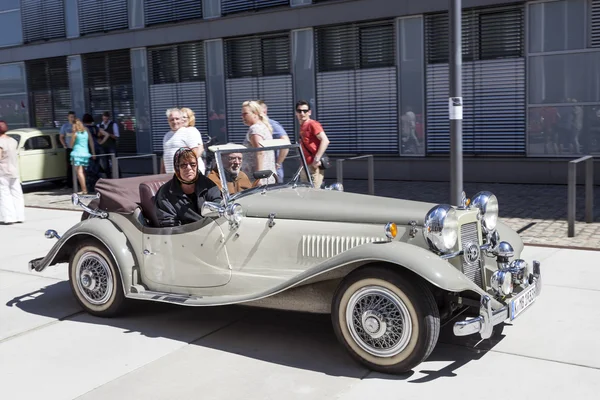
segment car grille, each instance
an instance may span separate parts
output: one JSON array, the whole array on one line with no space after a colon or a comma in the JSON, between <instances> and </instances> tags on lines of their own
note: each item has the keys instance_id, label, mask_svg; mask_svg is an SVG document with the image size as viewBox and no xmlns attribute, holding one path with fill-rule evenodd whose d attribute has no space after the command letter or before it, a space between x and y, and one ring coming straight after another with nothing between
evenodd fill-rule
<instances>
[{"instance_id":1,"label":"car grille","mask_svg":"<svg viewBox=\"0 0 600 400\"><path fill-rule=\"evenodd\" d=\"M477 261L470 263L466 258L466 254L467 246L472 243L477 243L479 246L477 222L462 224L460 229L461 237L462 249L465 254L461 257L463 274L480 287L483 287L481 269L481 254Z\"/></svg>"}]
</instances>

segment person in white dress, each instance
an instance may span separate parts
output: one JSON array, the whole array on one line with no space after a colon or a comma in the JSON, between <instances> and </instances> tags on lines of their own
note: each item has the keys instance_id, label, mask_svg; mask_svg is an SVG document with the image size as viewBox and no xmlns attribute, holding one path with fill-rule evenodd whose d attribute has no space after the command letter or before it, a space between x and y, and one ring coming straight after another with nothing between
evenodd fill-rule
<instances>
[{"instance_id":1,"label":"person in white dress","mask_svg":"<svg viewBox=\"0 0 600 400\"><path fill-rule=\"evenodd\" d=\"M5 121L0 121L0 223L4 224L8 224L24 222L25 218L24 201L20 178L18 162L18 144L16 140L6 134L8 127Z\"/></svg>"},{"instance_id":2,"label":"person in white dress","mask_svg":"<svg viewBox=\"0 0 600 400\"><path fill-rule=\"evenodd\" d=\"M260 105L255 101L247 101L242 104L242 117L243 121L249 128L243 145L249 148L257 148L261 147L260 142L273 139L272 134L273 130L267 118L264 114ZM274 175L267 179L261 179L260 185L271 184L276 183L277 172L275 158L275 152L272 150L268 151L264 151L249 153L245 156L244 164L242 168L245 173L252 178L254 172L262 170L272 170Z\"/></svg>"},{"instance_id":3,"label":"person in white dress","mask_svg":"<svg viewBox=\"0 0 600 400\"><path fill-rule=\"evenodd\" d=\"M180 109L182 117L182 129L188 129L194 131L192 135L196 135L200 137L200 155L198 158L198 168L201 174L205 175L206 169L204 159L204 149L202 136L198 129L195 126L196 121L194 112L189 108L185 107Z\"/></svg>"},{"instance_id":4,"label":"person in white dress","mask_svg":"<svg viewBox=\"0 0 600 400\"><path fill-rule=\"evenodd\" d=\"M173 158L177 150L181 148L192 148L198 159L201 155L202 140L197 129L191 130L184 126L181 110L176 108L170 108L166 113L171 130L163 137L163 160L161 168L161 173L175 173L173 162Z\"/></svg>"}]
</instances>

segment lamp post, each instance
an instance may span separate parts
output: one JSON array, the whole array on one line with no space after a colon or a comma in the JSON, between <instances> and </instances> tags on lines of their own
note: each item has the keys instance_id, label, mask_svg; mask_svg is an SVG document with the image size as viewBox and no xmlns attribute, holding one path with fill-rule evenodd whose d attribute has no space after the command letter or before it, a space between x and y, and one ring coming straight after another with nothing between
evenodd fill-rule
<instances>
[{"instance_id":1,"label":"lamp post","mask_svg":"<svg viewBox=\"0 0 600 400\"><path fill-rule=\"evenodd\" d=\"M451 157L451 204L458 206L462 205L463 179L462 121L463 117L462 80L462 36L461 32L462 20L461 18L462 8L461 0L449 0L450 53L449 76L450 81L449 100L449 106Z\"/></svg>"}]
</instances>

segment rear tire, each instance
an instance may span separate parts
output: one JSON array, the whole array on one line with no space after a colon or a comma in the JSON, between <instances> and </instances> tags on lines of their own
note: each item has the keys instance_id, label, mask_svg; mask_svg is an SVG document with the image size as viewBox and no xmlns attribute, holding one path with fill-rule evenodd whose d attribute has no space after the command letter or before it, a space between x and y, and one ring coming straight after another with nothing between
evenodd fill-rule
<instances>
[{"instance_id":1,"label":"rear tire","mask_svg":"<svg viewBox=\"0 0 600 400\"><path fill-rule=\"evenodd\" d=\"M352 357L372 370L385 373L398 374L407 372L422 362L430 355L438 340L440 328L439 311L433 295L427 286L418 278L382 267L370 267L353 272L343 280L334 295L332 307L332 321L336 336Z\"/></svg>"},{"instance_id":2,"label":"rear tire","mask_svg":"<svg viewBox=\"0 0 600 400\"><path fill-rule=\"evenodd\" d=\"M72 255L69 265L69 279L72 291L79 304L89 313L101 317L108 317L115 316L123 310L125 299L121 277L114 260L105 246L94 240L86 240L78 246Z\"/></svg>"}]
</instances>

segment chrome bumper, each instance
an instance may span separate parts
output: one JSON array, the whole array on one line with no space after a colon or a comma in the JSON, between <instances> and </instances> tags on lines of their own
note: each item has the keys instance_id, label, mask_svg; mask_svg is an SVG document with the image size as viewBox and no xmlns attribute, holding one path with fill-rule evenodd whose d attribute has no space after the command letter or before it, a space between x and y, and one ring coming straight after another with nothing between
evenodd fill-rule
<instances>
[{"instance_id":1,"label":"chrome bumper","mask_svg":"<svg viewBox=\"0 0 600 400\"><path fill-rule=\"evenodd\" d=\"M464 336L479 333L482 339L489 339L492 335L494 326L498 325L509 319L510 315L509 304L497 310L492 310L490 297L486 295L481 297L480 306L480 316L472 319L456 322L453 328L454 335L459 336ZM535 293L536 298L541 293L542 283L539 261L533 261L532 283L536 285Z\"/></svg>"}]
</instances>

